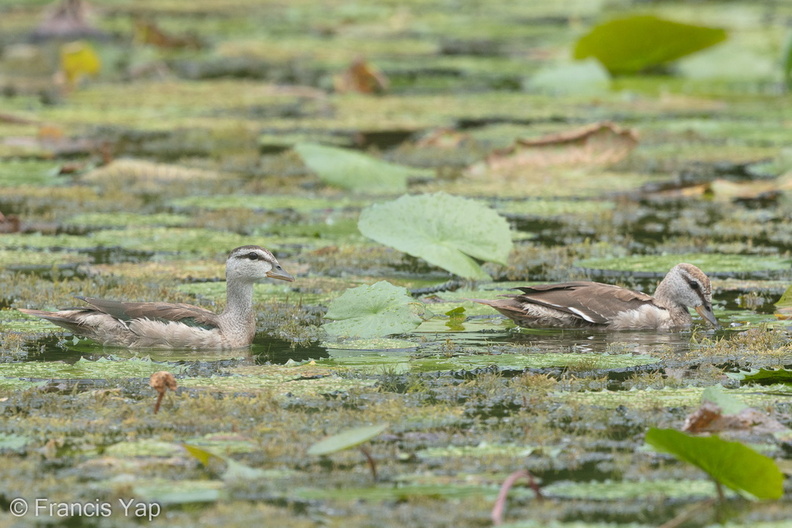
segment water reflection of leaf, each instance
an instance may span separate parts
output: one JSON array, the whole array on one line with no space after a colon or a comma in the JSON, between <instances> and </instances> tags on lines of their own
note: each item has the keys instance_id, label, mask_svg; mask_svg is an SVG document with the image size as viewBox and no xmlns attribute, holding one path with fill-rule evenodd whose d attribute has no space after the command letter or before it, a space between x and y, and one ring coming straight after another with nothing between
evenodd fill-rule
<instances>
[{"instance_id":1,"label":"water reflection of leaf","mask_svg":"<svg viewBox=\"0 0 792 528\"><path fill-rule=\"evenodd\" d=\"M466 329L462 323L466 320L465 308L461 306L448 311L445 315L449 316L449 320L446 322L446 326L452 331L463 331Z\"/></svg>"}]
</instances>

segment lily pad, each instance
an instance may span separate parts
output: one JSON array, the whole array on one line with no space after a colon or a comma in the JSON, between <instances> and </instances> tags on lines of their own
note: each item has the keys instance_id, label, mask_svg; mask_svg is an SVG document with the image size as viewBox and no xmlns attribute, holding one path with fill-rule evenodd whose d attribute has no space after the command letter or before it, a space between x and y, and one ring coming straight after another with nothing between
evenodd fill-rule
<instances>
[{"instance_id":1,"label":"lily pad","mask_svg":"<svg viewBox=\"0 0 792 528\"><path fill-rule=\"evenodd\" d=\"M172 505L215 502L220 499L227 497L224 482L213 480L199 480L181 479L177 481L169 479L151 479L132 487L133 496L139 500L155 501L162 505Z\"/></svg>"},{"instance_id":2,"label":"lily pad","mask_svg":"<svg viewBox=\"0 0 792 528\"><path fill-rule=\"evenodd\" d=\"M54 266L61 266L71 264L79 264L88 263L90 259L89 255L82 254L62 252L53 253L49 252L35 252L19 250L4 250L0 249L0 266L15 269L51 268Z\"/></svg>"},{"instance_id":3,"label":"lily pad","mask_svg":"<svg viewBox=\"0 0 792 528\"><path fill-rule=\"evenodd\" d=\"M783 475L774 461L739 442L727 441L716 436L706 437L696 437L671 429L650 428L645 437L645 442L659 451L668 453L681 460L694 465L705 471L716 481L736 491L747 493L759 499L779 499L783 493Z\"/></svg>"},{"instance_id":4,"label":"lily pad","mask_svg":"<svg viewBox=\"0 0 792 528\"><path fill-rule=\"evenodd\" d=\"M10 433L0 432L0 451L21 451L33 440L26 436Z\"/></svg>"},{"instance_id":5,"label":"lily pad","mask_svg":"<svg viewBox=\"0 0 792 528\"><path fill-rule=\"evenodd\" d=\"M99 246L108 247L121 247L126 249L144 251L185 252L208 254L215 254L218 248L223 248L223 251L229 251L235 247L251 243L250 238L239 234L196 228L142 227L120 230L104 230L92 233L89 239Z\"/></svg>"},{"instance_id":6,"label":"lily pad","mask_svg":"<svg viewBox=\"0 0 792 528\"><path fill-rule=\"evenodd\" d=\"M782 368L780 369L760 369L749 373L743 372L734 374L730 376L744 383L753 383L761 385L770 385L781 384L792 385L792 370Z\"/></svg>"},{"instance_id":7,"label":"lily pad","mask_svg":"<svg viewBox=\"0 0 792 528\"><path fill-rule=\"evenodd\" d=\"M240 366L229 370L228 374L206 377L182 378L178 379L180 387L219 391L231 393L240 392L251 393L259 391L275 395L279 398L310 397L327 394L337 394L345 391L358 390L374 386L377 380L346 377L338 376L335 370L323 365L318 367L313 361L300 366L261 365Z\"/></svg>"},{"instance_id":8,"label":"lily pad","mask_svg":"<svg viewBox=\"0 0 792 528\"><path fill-rule=\"evenodd\" d=\"M536 72L525 84L530 91L554 95L567 94L594 96L601 95L609 91L611 79L606 69L597 61L593 59L571 63L562 63L543 68Z\"/></svg>"},{"instance_id":9,"label":"lily pad","mask_svg":"<svg viewBox=\"0 0 792 528\"><path fill-rule=\"evenodd\" d=\"M359 445L379 435L387 428L389 424L376 424L378 425L367 426L350 429L329 437L315 444L308 449L308 454L313 455L327 455Z\"/></svg>"},{"instance_id":10,"label":"lily pad","mask_svg":"<svg viewBox=\"0 0 792 528\"><path fill-rule=\"evenodd\" d=\"M365 285L350 289L331 302L325 318L333 321L323 326L329 335L340 337L359 337L368 338L399 334L413 330L420 324L421 320L412 310L411 305L415 302L405 288L395 286L385 281L380 281L371 286Z\"/></svg>"},{"instance_id":11,"label":"lily pad","mask_svg":"<svg viewBox=\"0 0 792 528\"><path fill-rule=\"evenodd\" d=\"M408 177L417 173L428 175L426 170L413 169L379 160L361 153L334 147L330 147L312 143L302 143L295 146L294 150L299 154L307 166L313 171L325 182L334 186L355 191L374 192L404 192L407 188Z\"/></svg>"},{"instance_id":12,"label":"lily pad","mask_svg":"<svg viewBox=\"0 0 792 528\"><path fill-rule=\"evenodd\" d=\"M376 241L425 260L450 272L469 279L489 279L488 275L473 258L505 264L512 247L511 234L506 220L484 204L474 200L452 196L441 192L436 194L406 195L394 201L372 205L361 212L358 227L364 235Z\"/></svg>"},{"instance_id":13,"label":"lily pad","mask_svg":"<svg viewBox=\"0 0 792 528\"><path fill-rule=\"evenodd\" d=\"M541 354L531 354L465 355L449 358L431 358L417 359L411 362L412 370L420 372L470 370L495 366L502 370L521 370L527 368L539 368L562 367L572 370L591 371L635 367L657 363L657 359L650 356L627 354L620 354L591 356L575 354L555 353L543 353Z\"/></svg>"},{"instance_id":14,"label":"lily pad","mask_svg":"<svg viewBox=\"0 0 792 528\"><path fill-rule=\"evenodd\" d=\"M590 32L579 39L574 50L574 59L596 58L613 74L635 73L664 64L721 42L727 38L727 32L722 29L676 22L649 15L637 15L612 20L594 27Z\"/></svg>"},{"instance_id":15,"label":"lily pad","mask_svg":"<svg viewBox=\"0 0 792 528\"><path fill-rule=\"evenodd\" d=\"M779 275L792 274L792 261L780 257L751 255L689 253L685 254L646 255L626 257L587 259L575 262L575 266L582 268L596 276L609 276L630 275L642 277L662 277L675 265L682 262L690 263L699 267L711 277L740 277L756 275Z\"/></svg>"},{"instance_id":16,"label":"lily pad","mask_svg":"<svg viewBox=\"0 0 792 528\"><path fill-rule=\"evenodd\" d=\"M4 160L0 165L0 187L9 187L23 185L34 185L38 186L66 184L70 180L60 175L57 164L50 161L43 162L35 161L12 161Z\"/></svg>"},{"instance_id":17,"label":"lily pad","mask_svg":"<svg viewBox=\"0 0 792 528\"><path fill-rule=\"evenodd\" d=\"M183 215L179 215L166 213L150 214L139 214L127 212L115 212L111 213L84 213L73 217L63 222L68 225L107 227L148 226L165 226L169 227L185 225L190 221L190 217Z\"/></svg>"},{"instance_id":18,"label":"lily pad","mask_svg":"<svg viewBox=\"0 0 792 528\"><path fill-rule=\"evenodd\" d=\"M144 438L136 441L122 441L106 447L104 454L111 456L123 458L136 457L169 457L179 455L182 451L179 445L169 442L153 440Z\"/></svg>"},{"instance_id":19,"label":"lily pad","mask_svg":"<svg viewBox=\"0 0 792 528\"><path fill-rule=\"evenodd\" d=\"M571 200L519 199L496 204L497 211L510 215L523 216L531 218L562 217L566 219L572 216L594 217L614 210L616 205L614 201L606 200Z\"/></svg>"},{"instance_id":20,"label":"lily pad","mask_svg":"<svg viewBox=\"0 0 792 528\"><path fill-rule=\"evenodd\" d=\"M328 198L318 198L289 195L263 195L234 194L230 195L188 196L169 201L169 205L178 209L191 208L197 208L210 210L225 209L281 210L292 209L301 212L362 206L363 202L344 197L334 199Z\"/></svg>"},{"instance_id":21,"label":"lily pad","mask_svg":"<svg viewBox=\"0 0 792 528\"><path fill-rule=\"evenodd\" d=\"M391 484L387 486L352 487L345 486L333 488L313 489L305 488L295 490L295 494L302 499L314 500L361 501L376 502L391 501L404 501L413 498L442 498L454 500L460 500L465 498L482 496L495 499L499 489L495 486L483 486L479 484L443 484L394 486ZM529 493L522 490L513 490L511 495L518 496Z\"/></svg>"},{"instance_id":22,"label":"lily pad","mask_svg":"<svg viewBox=\"0 0 792 528\"><path fill-rule=\"evenodd\" d=\"M721 409L724 414L736 414L748 407L745 403L727 392L722 386L718 384L704 390L702 397L702 402L711 402L715 404Z\"/></svg>"},{"instance_id":23,"label":"lily pad","mask_svg":"<svg viewBox=\"0 0 792 528\"><path fill-rule=\"evenodd\" d=\"M147 378L153 373L163 369L163 365L167 366L167 370L178 373L185 367L170 364L156 363L146 359L132 358L121 361L105 358L101 358L95 361L81 358L73 364L68 364L61 362L42 362L4 363L0 364L0 377L54 379L104 379L127 378Z\"/></svg>"},{"instance_id":24,"label":"lily pad","mask_svg":"<svg viewBox=\"0 0 792 528\"><path fill-rule=\"evenodd\" d=\"M703 498L716 497L716 489L714 483L709 480L667 480L655 479L643 481L614 481L572 482L568 481L556 482L542 488L542 492L550 497L564 499L610 500L614 501L656 497L682 499L688 499L692 497Z\"/></svg>"}]
</instances>

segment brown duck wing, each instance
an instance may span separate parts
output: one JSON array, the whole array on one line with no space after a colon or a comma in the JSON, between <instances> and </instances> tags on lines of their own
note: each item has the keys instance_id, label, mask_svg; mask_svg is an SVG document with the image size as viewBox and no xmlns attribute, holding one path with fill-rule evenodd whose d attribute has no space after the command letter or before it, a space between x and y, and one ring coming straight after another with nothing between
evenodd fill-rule
<instances>
[{"instance_id":1,"label":"brown duck wing","mask_svg":"<svg viewBox=\"0 0 792 528\"><path fill-rule=\"evenodd\" d=\"M553 284L518 288L523 294L515 296L514 300L520 303L525 303L543 306L567 313L593 324L607 324L613 321L616 316L625 311L638 309L647 304L655 305L652 297L643 293L616 286L592 282L571 282L567 283Z\"/></svg>"},{"instance_id":2,"label":"brown duck wing","mask_svg":"<svg viewBox=\"0 0 792 528\"><path fill-rule=\"evenodd\" d=\"M91 305L95 309L123 321L145 318L163 322L176 321L187 325L209 329L217 328L217 315L210 311L194 305L179 303L142 302L124 302L91 298L77 297Z\"/></svg>"}]
</instances>

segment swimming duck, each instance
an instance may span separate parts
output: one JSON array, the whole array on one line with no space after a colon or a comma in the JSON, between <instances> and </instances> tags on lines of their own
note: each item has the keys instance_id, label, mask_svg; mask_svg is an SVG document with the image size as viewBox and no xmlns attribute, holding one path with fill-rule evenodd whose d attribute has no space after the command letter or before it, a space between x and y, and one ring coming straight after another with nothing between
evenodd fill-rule
<instances>
[{"instance_id":1,"label":"swimming duck","mask_svg":"<svg viewBox=\"0 0 792 528\"><path fill-rule=\"evenodd\" d=\"M268 278L293 281L293 277L283 269L271 252L259 246L247 245L231 250L226 263L227 301L225 309L218 314L194 305L179 303L151 302L125 302L79 297L90 306L51 312L38 310L20 309L23 313L40 317L80 335L94 339L106 345L136 348L150 347L165 348L226 349L246 347L250 345L255 335L256 323L253 307L253 294L254 284Z\"/></svg>"},{"instance_id":2,"label":"swimming duck","mask_svg":"<svg viewBox=\"0 0 792 528\"><path fill-rule=\"evenodd\" d=\"M600 327L615 330L631 330L650 329L665 330L688 327L693 323L688 307L694 308L703 319L715 327L719 326L712 309L710 280L697 266L682 262L672 268L658 286L653 296L617 286L593 282L572 282L517 288L524 293L499 300L474 300L492 307L522 326L532 328L549 328Z\"/></svg>"}]
</instances>

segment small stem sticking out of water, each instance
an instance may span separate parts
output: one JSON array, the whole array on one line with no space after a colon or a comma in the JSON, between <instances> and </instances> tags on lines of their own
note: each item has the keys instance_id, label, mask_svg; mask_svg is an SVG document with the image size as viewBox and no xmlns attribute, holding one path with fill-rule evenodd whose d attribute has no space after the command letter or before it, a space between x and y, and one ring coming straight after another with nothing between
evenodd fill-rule
<instances>
[{"instance_id":1,"label":"small stem sticking out of water","mask_svg":"<svg viewBox=\"0 0 792 528\"><path fill-rule=\"evenodd\" d=\"M715 504L715 499L707 499L709 500L694 504L686 508L676 516L658 527L659 528L676 528L683 524L695 516L699 512Z\"/></svg>"},{"instance_id":2,"label":"small stem sticking out of water","mask_svg":"<svg viewBox=\"0 0 792 528\"><path fill-rule=\"evenodd\" d=\"M376 482L378 478L376 463L370 452L367 447L360 445L359 449L365 457L371 471L373 480Z\"/></svg>"},{"instance_id":3,"label":"small stem sticking out of water","mask_svg":"<svg viewBox=\"0 0 792 528\"><path fill-rule=\"evenodd\" d=\"M491 517L494 525L497 526L503 524L503 516L508 495L515 482L521 478L526 478L530 486L534 493L537 500L543 500L543 496L537 483L533 475L528 470L519 470L508 476L504 482L500 490L492 510Z\"/></svg>"},{"instance_id":4,"label":"small stem sticking out of water","mask_svg":"<svg viewBox=\"0 0 792 528\"><path fill-rule=\"evenodd\" d=\"M165 394L168 389L176 391L177 383L173 374L167 371L160 371L152 374L150 378L150 386L159 393L158 394L154 408L154 414L157 414L161 405L162 400Z\"/></svg>"}]
</instances>

